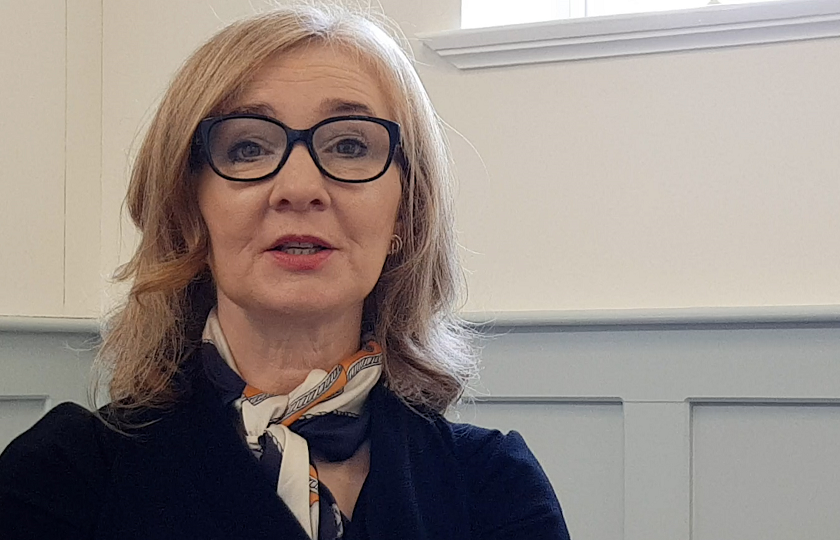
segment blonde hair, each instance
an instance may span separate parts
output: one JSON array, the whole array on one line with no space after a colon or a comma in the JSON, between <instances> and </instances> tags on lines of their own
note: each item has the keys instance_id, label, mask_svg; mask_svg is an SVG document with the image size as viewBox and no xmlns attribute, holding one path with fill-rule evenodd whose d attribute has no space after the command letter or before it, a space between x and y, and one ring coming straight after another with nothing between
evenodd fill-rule
<instances>
[{"instance_id":1,"label":"blonde hair","mask_svg":"<svg viewBox=\"0 0 840 540\"><path fill-rule=\"evenodd\" d=\"M342 46L373 66L402 131L401 143L403 196L396 226L404 241L402 251L388 258L376 286L365 301L364 319L372 326L384 352L386 385L409 404L442 412L457 400L477 371L472 331L455 313L464 286L455 239L451 190L452 176L448 147L441 124L405 50L382 22L358 11L336 6L299 5L282 7L230 24L206 42L185 63L174 77L151 123L133 166L126 203L131 216L142 236L133 258L116 272L116 280L133 282L125 303L108 318L97 363L94 392L106 381L110 400L123 410L169 405L176 397L172 378L199 339L207 314L216 301L214 285L207 264L209 235L198 208L194 180L193 134L200 120L222 111L247 85L249 77L271 57L310 43Z\"/></svg>"}]
</instances>

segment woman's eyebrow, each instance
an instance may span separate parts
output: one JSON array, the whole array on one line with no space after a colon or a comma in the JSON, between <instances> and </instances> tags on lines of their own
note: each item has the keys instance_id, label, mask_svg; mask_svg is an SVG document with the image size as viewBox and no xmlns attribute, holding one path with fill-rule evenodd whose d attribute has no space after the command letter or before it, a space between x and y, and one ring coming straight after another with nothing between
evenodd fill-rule
<instances>
[{"instance_id":1,"label":"woman's eyebrow","mask_svg":"<svg viewBox=\"0 0 840 540\"><path fill-rule=\"evenodd\" d=\"M319 110L326 115L343 114L354 114L371 116L375 116L374 111L366 104L359 102L340 99L328 99L321 102Z\"/></svg>"},{"instance_id":2,"label":"woman's eyebrow","mask_svg":"<svg viewBox=\"0 0 840 540\"><path fill-rule=\"evenodd\" d=\"M337 98L333 98L322 101L318 107L318 111L322 116L327 117L334 115L356 115L377 116L372 108L365 103ZM274 118L279 118L273 107L263 102L255 102L253 103L246 103L235 106L226 111L225 114L254 114L266 116Z\"/></svg>"},{"instance_id":3,"label":"woman's eyebrow","mask_svg":"<svg viewBox=\"0 0 840 540\"><path fill-rule=\"evenodd\" d=\"M233 107L227 114L254 114L276 118L276 114L274 110L270 105L263 103L252 103L248 104L244 104Z\"/></svg>"}]
</instances>

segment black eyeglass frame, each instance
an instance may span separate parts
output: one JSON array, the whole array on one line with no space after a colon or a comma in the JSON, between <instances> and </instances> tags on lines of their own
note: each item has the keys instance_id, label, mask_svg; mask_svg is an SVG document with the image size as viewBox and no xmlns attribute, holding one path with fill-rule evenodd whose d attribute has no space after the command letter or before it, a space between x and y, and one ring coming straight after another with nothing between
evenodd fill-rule
<instances>
[{"instance_id":1,"label":"black eyeglass frame","mask_svg":"<svg viewBox=\"0 0 840 540\"><path fill-rule=\"evenodd\" d=\"M400 125L395 122L381 118L363 115L351 115L331 117L321 121L308 129L298 130L290 128L281 122L271 117L263 115L246 113L236 113L212 117L201 120L194 134L201 154L208 165L221 177L231 181L242 182L255 182L264 180L275 176L285 164L296 144L303 143L316 166L323 175L335 181L355 184L371 182L383 176L391 166L400 144ZM249 119L255 119L267 121L282 128L286 135L286 147L283 155L274 170L269 173L257 178L247 179L236 178L225 174L218 169L212 159L209 142L212 128L223 121L236 118ZM313 135L316 130L325 125L336 122L349 120L358 120L367 121L381 125L386 128L389 134L389 147L388 156L381 172L370 178L359 180L349 180L336 177L327 171L322 165L313 146Z\"/></svg>"}]
</instances>

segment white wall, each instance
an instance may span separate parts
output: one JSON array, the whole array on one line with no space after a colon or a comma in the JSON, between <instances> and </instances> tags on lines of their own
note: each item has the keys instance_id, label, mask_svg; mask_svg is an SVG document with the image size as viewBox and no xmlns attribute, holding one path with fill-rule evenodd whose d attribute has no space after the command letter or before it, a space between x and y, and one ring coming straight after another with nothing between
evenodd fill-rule
<instances>
[{"instance_id":1,"label":"white wall","mask_svg":"<svg viewBox=\"0 0 840 540\"><path fill-rule=\"evenodd\" d=\"M840 39L719 50L460 72L414 40L421 75L439 111L451 125L460 182L457 218L471 285L467 311L491 311L714 306L814 305L840 303L840 243L833 241L833 231L840 229L839 152L840 77L834 69L840 59ZM251 10L247 2L218 1L202 9L185 0L154 9L147 3L111 2L106 5L104 72L104 178L120 178L126 164L122 151L133 141L138 125L173 70L200 39L228 20ZM411 2L392 0L382 4L409 35L458 27L458 0ZM109 267L117 260L116 203L123 193L121 184L104 182L103 251Z\"/></svg>"},{"instance_id":2,"label":"white wall","mask_svg":"<svg viewBox=\"0 0 840 540\"><path fill-rule=\"evenodd\" d=\"M64 176L65 156L64 137L65 113L65 12L45 3L33 3L22 0L0 2L0 79L3 91L0 103L0 176L0 254L0 312L31 315L60 312L63 306L64 262Z\"/></svg>"},{"instance_id":3,"label":"white wall","mask_svg":"<svg viewBox=\"0 0 840 540\"><path fill-rule=\"evenodd\" d=\"M834 68L840 60L840 38L802 42L460 72L414 40L421 75L441 114L449 122L459 176L458 223L471 285L467 311L488 311L840 304L840 244L833 238L840 225L840 185L835 174L840 166L840 76ZM0 266L0 314L12 315L94 316L99 311L105 276L128 257L134 242L131 227L119 219L130 156L171 74L197 44L228 21L253 11L246 0L154 0L147 2L81 0L65 6L15 1L3 3L3 108L3 148L0 161L4 176L0 232L6 263ZM386 0L382 6L410 35L458 27L459 0ZM34 152L38 159L20 159Z\"/></svg>"},{"instance_id":4,"label":"white wall","mask_svg":"<svg viewBox=\"0 0 840 540\"><path fill-rule=\"evenodd\" d=\"M840 79L835 68L840 60L840 40L825 41L471 72L447 73L448 84L430 88L442 112L476 147L490 172L483 177L475 159L461 147L463 180L459 212L464 244L479 253L468 260L473 270L471 309L509 310L836 304L840 299L839 211L840 129Z\"/></svg>"},{"instance_id":5,"label":"white wall","mask_svg":"<svg viewBox=\"0 0 840 540\"><path fill-rule=\"evenodd\" d=\"M840 220L839 152L840 39L460 72L427 50L418 47L423 77L441 114L473 145L487 167L460 137L453 136L462 181L458 215L464 246L477 253L468 257L471 285L470 310L513 310L834 304L840 300L840 244L835 240ZM397 18L413 20L415 4L395 0L384 5ZM417 30L444 30L447 22L424 20Z\"/></svg>"}]
</instances>

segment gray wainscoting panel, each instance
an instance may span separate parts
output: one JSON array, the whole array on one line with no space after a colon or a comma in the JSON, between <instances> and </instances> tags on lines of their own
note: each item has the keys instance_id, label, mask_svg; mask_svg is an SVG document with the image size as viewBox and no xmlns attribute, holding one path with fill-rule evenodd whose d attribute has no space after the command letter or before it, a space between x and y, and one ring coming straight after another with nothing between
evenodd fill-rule
<instances>
[{"instance_id":1,"label":"gray wainscoting panel","mask_svg":"<svg viewBox=\"0 0 840 540\"><path fill-rule=\"evenodd\" d=\"M824 450L829 447L840 464L839 418L816 404L840 405L840 326L835 321L749 322L739 320L735 323L633 324L514 326L492 328L484 344L482 380L475 394L486 401L512 403L504 427L535 433L556 429L553 417L517 409L517 402L621 403L623 438L620 451L598 449L594 456L538 455L545 468L555 475L569 467L585 467L599 456L620 456L623 469L623 525L617 534L613 522L618 514L611 500L615 482L602 482L600 496L588 497L585 477L567 477L555 483L576 539L611 540L678 540L798 538L840 538L840 477L826 469L834 465ZM796 459L795 473L787 478L790 489L769 494L777 460ZM744 404L768 403L777 405L779 413L766 417L770 408L757 415L739 416ZM740 459L750 459L751 481L734 483ZM735 419L710 417L709 410L721 414L729 409L712 408L712 404L733 405ZM769 496L769 504L756 506L751 514L738 508L740 500L759 502ZM786 404L805 404L810 420L798 417ZM811 505L808 498L822 493L813 489L835 490ZM787 518L789 525L772 530L766 524ZM701 411L694 416L696 441L692 447L692 408ZM731 447L725 444L726 437L737 437L739 442ZM790 439L785 445L776 442L773 434ZM812 524L795 529L805 516ZM800 441L801 447L789 448L790 441ZM816 474L823 484L808 483ZM561 463L562 458L578 462Z\"/></svg>"},{"instance_id":2,"label":"gray wainscoting panel","mask_svg":"<svg viewBox=\"0 0 840 540\"><path fill-rule=\"evenodd\" d=\"M567 516L567 522L575 540L621 539L623 527L624 501L624 472L623 459L624 439L622 407L620 403L575 403L567 402L490 401L463 405L454 420L506 431L516 430L521 434L542 465L553 485Z\"/></svg>"},{"instance_id":3,"label":"gray wainscoting panel","mask_svg":"<svg viewBox=\"0 0 840 540\"><path fill-rule=\"evenodd\" d=\"M485 341L482 358L482 391L497 397L616 399L623 401L681 402L690 399L770 398L775 399L815 399L840 397L840 323L833 327L820 326L746 325L738 326L714 325L646 327L541 327L498 329L495 338Z\"/></svg>"},{"instance_id":4,"label":"gray wainscoting panel","mask_svg":"<svg viewBox=\"0 0 840 540\"><path fill-rule=\"evenodd\" d=\"M746 316L678 318L647 314L640 320L594 318L589 322L578 320L488 328L482 351L482 378L471 393L478 401L464 405L451 416L454 420L521 433L546 471L560 497L574 540L713 540L840 539L840 377L840 321L835 316L782 318L756 307L753 323ZM0 447L34 422L44 408L69 400L86 405L87 380L95 342L95 324L58 333L54 323L33 329L18 323L0 326L0 401Z\"/></svg>"},{"instance_id":5,"label":"gray wainscoting panel","mask_svg":"<svg viewBox=\"0 0 840 540\"><path fill-rule=\"evenodd\" d=\"M90 368L94 354L93 348L96 342L96 336L88 334L25 332L0 332L0 451L16 436L36 422L50 407L65 401L72 401L87 407L87 392Z\"/></svg>"},{"instance_id":6,"label":"gray wainscoting panel","mask_svg":"<svg viewBox=\"0 0 840 540\"><path fill-rule=\"evenodd\" d=\"M725 405L696 405L692 410L693 458L693 540L772 540L779 539L837 540L840 536L840 404Z\"/></svg>"},{"instance_id":7,"label":"gray wainscoting panel","mask_svg":"<svg viewBox=\"0 0 840 540\"><path fill-rule=\"evenodd\" d=\"M23 397L17 398L9 396L0 398L0 451L8 445L17 435L30 427L42 416L46 409L48 400L44 397Z\"/></svg>"}]
</instances>

